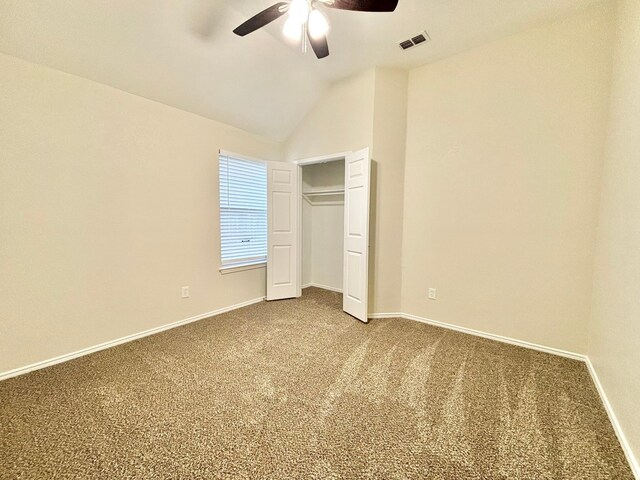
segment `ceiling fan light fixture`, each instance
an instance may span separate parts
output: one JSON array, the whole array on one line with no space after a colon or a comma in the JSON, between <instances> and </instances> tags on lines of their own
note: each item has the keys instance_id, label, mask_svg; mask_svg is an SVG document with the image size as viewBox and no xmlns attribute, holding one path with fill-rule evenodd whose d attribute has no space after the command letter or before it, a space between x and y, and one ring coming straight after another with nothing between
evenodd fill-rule
<instances>
[{"instance_id":1,"label":"ceiling fan light fixture","mask_svg":"<svg viewBox=\"0 0 640 480\"><path fill-rule=\"evenodd\" d=\"M284 36L295 41L301 41L302 50L305 54L309 44L318 59L326 58L329 54L329 50L326 33L329 29L329 24L327 18L313 7L320 5L334 9L361 12L393 12L396 8L399 0L281 0L250 18L233 30L236 35L243 37L273 22L288 13L288 18L283 29ZM410 42L414 44L415 37Z\"/></svg>"},{"instance_id":2,"label":"ceiling fan light fixture","mask_svg":"<svg viewBox=\"0 0 640 480\"><path fill-rule=\"evenodd\" d=\"M309 15L309 9L310 11L308 0L292 0L289 6L288 12L289 18L287 19L298 24L299 26L307 22Z\"/></svg>"},{"instance_id":3,"label":"ceiling fan light fixture","mask_svg":"<svg viewBox=\"0 0 640 480\"><path fill-rule=\"evenodd\" d=\"M285 21L283 28L283 35L287 38L291 40L296 42L300 41L302 32L302 26L296 21L290 17Z\"/></svg>"},{"instance_id":4,"label":"ceiling fan light fixture","mask_svg":"<svg viewBox=\"0 0 640 480\"><path fill-rule=\"evenodd\" d=\"M327 33L329 29L329 24L327 19L318 9L313 9L310 13L308 19L308 24L309 34L312 38L317 39L323 38Z\"/></svg>"}]
</instances>

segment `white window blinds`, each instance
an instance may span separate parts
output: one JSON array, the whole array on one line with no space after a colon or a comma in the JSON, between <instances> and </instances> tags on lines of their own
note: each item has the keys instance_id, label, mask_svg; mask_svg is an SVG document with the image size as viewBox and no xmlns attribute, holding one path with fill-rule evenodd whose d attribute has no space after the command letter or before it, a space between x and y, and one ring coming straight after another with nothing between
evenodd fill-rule
<instances>
[{"instance_id":1,"label":"white window blinds","mask_svg":"<svg viewBox=\"0 0 640 480\"><path fill-rule=\"evenodd\" d=\"M219 158L220 198L221 256L223 266L228 265L255 262L266 260L267 246L267 163L237 158L221 152Z\"/></svg>"}]
</instances>

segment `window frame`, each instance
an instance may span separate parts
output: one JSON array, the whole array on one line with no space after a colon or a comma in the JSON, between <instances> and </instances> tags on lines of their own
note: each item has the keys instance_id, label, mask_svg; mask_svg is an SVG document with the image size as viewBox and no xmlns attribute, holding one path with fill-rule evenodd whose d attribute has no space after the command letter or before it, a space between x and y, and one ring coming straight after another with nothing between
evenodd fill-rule
<instances>
[{"instance_id":1,"label":"window frame","mask_svg":"<svg viewBox=\"0 0 640 480\"><path fill-rule=\"evenodd\" d=\"M218 205L219 209L218 214L219 238L220 242L219 257L220 266L219 269L220 273L224 274L253 269L262 268L266 268L267 258L266 251L264 258L256 259L241 259L235 262L231 261L225 263L222 256L222 219L221 196L222 192L220 188L220 158L223 156L239 160L262 164L267 172L267 165L268 161L261 159L221 149L218 152L217 162L218 182ZM265 184L265 196L267 193L268 184ZM268 231L268 229L265 233L265 241Z\"/></svg>"}]
</instances>

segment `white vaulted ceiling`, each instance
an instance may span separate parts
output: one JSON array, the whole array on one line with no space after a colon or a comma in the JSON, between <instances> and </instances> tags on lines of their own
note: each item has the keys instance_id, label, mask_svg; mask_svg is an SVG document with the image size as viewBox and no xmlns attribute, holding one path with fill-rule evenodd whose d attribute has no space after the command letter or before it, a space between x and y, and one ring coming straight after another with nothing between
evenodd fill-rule
<instances>
[{"instance_id":1,"label":"white vaulted ceiling","mask_svg":"<svg viewBox=\"0 0 640 480\"><path fill-rule=\"evenodd\" d=\"M276 2L269 0L0 0L0 52L5 53L96 81L277 140L284 140L315 103L331 82L373 66L411 68L473 47L545 20L564 15L593 3L598 0L400 0L397 10L391 14L350 12L325 9L331 25L329 40L331 55L324 60L316 60L312 52L303 56L298 48L284 41L280 32L284 19L243 38L235 36L231 30L254 14ZM403 53L396 44L426 28L433 40L429 43Z\"/></svg>"}]
</instances>

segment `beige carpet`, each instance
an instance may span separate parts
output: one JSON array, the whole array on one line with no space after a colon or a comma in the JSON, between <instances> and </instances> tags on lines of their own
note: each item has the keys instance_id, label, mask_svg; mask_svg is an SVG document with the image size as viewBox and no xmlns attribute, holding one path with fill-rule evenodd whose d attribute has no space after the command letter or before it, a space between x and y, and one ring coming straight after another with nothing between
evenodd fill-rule
<instances>
[{"instance_id":1,"label":"beige carpet","mask_svg":"<svg viewBox=\"0 0 640 480\"><path fill-rule=\"evenodd\" d=\"M63 478L115 479L120 478L258 478L607 479L633 478L585 366L578 362L400 319L375 320L366 326L340 312L340 294L309 288L301 299L257 304L0 383L0 478Z\"/></svg>"}]
</instances>

